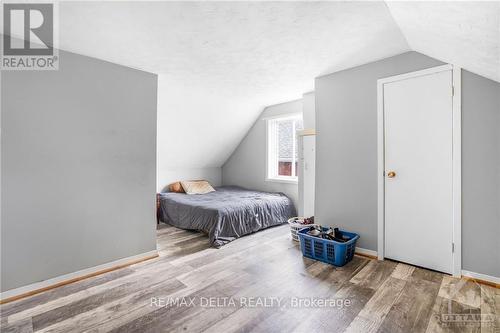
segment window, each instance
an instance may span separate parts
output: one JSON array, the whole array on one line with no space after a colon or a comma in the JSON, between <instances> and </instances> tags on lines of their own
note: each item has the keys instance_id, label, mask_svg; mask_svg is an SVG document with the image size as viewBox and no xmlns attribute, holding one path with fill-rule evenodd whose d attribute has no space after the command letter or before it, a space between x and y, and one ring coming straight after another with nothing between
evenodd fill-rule
<instances>
[{"instance_id":1,"label":"window","mask_svg":"<svg viewBox=\"0 0 500 333\"><path fill-rule=\"evenodd\" d=\"M303 129L303 122L301 113L277 118L267 119L267 180L271 181L290 182L296 183L298 180L297 176L298 162L298 142L296 132Z\"/></svg>"}]
</instances>

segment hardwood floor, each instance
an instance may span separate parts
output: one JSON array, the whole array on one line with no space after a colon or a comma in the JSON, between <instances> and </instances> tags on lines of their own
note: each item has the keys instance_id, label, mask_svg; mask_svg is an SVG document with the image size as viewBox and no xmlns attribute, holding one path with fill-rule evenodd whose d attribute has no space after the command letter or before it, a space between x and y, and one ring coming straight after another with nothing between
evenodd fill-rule
<instances>
[{"instance_id":1,"label":"hardwood floor","mask_svg":"<svg viewBox=\"0 0 500 333\"><path fill-rule=\"evenodd\" d=\"M134 265L1 306L1 332L242 332L500 332L500 289L387 260L381 262L357 256L346 266L338 268L302 257L298 244L291 240L287 225L268 229L237 240L219 249L210 248L207 237L197 232L187 231L161 224L157 233L159 258Z\"/></svg>"}]
</instances>

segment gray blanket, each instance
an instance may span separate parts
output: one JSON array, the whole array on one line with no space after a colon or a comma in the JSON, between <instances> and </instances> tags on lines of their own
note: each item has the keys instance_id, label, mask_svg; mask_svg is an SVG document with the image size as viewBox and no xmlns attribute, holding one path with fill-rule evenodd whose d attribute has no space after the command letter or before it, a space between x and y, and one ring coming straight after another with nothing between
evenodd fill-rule
<instances>
[{"instance_id":1,"label":"gray blanket","mask_svg":"<svg viewBox=\"0 0 500 333\"><path fill-rule=\"evenodd\" d=\"M295 207L290 199L282 193L272 193L253 191L233 186L217 187L215 192L199 195L189 195L182 193L160 193L160 220L180 228L198 230L207 233L213 246L218 247L244 235L249 234L268 227L286 223L288 218L296 215Z\"/></svg>"}]
</instances>

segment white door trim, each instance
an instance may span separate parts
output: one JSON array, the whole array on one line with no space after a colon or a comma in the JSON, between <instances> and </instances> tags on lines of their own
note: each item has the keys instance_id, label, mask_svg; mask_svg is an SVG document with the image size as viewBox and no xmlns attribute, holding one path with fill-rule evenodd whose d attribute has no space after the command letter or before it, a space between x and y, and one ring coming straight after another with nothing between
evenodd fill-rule
<instances>
[{"instance_id":1,"label":"white door trim","mask_svg":"<svg viewBox=\"0 0 500 333\"><path fill-rule=\"evenodd\" d=\"M452 121L453 149L452 157L453 179L452 189L453 193L453 223L452 240L454 249L452 257L452 271L454 276L461 276L461 167L461 68L449 64L418 71L394 76L377 80L377 92L378 96L377 107L377 146L378 168L377 172L378 182L378 205L377 228L378 235L377 240L377 252L379 260L383 260L385 243L384 235L385 213L385 201L384 174L385 170L384 131L384 104L383 102L384 84L430 74L451 70L454 90L452 103L453 107Z\"/></svg>"}]
</instances>

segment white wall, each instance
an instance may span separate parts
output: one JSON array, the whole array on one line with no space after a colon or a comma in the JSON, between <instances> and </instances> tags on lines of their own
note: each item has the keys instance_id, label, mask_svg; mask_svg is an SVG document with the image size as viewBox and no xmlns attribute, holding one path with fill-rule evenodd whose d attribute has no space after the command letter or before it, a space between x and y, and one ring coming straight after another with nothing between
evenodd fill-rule
<instances>
[{"instance_id":1,"label":"white wall","mask_svg":"<svg viewBox=\"0 0 500 333\"><path fill-rule=\"evenodd\" d=\"M2 71L1 76L1 230L1 291L8 290L154 250L156 249L155 210L157 75L67 52L59 51L60 65L58 71Z\"/></svg>"},{"instance_id":2,"label":"white wall","mask_svg":"<svg viewBox=\"0 0 500 333\"><path fill-rule=\"evenodd\" d=\"M220 186L222 183L222 168L218 167L208 168L195 168L171 167L163 165L158 167L157 184L157 192L163 192L168 191L167 185L177 181L188 180L198 180L203 179L208 181L214 186Z\"/></svg>"},{"instance_id":3,"label":"white wall","mask_svg":"<svg viewBox=\"0 0 500 333\"><path fill-rule=\"evenodd\" d=\"M157 148L157 183L156 188L157 192L165 191L168 185L176 181L204 179L209 181L213 186L220 186L222 182L222 169L220 165L214 165L220 158L214 158L212 150L200 150L200 145L205 139L210 140L216 145L228 144L219 140L217 134L212 131L211 121L215 115L213 110L217 110L207 91L202 94L197 91L191 100L184 100L181 104L177 96L188 89L177 82L173 84L166 75L160 75L158 83ZM199 110L196 114L184 111L190 107ZM226 125L232 131L231 124ZM180 147L187 148L180 151Z\"/></svg>"},{"instance_id":4,"label":"white wall","mask_svg":"<svg viewBox=\"0 0 500 333\"><path fill-rule=\"evenodd\" d=\"M298 207L298 184L281 183L266 181L266 122L263 118L282 114L299 113L303 111L302 99L294 101L266 107L237 148L223 166L222 171L222 181L224 185L236 185L256 190L275 192L283 192L292 199L297 209Z\"/></svg>"},{"instance_id":5,"label":"white wall","mask_svg":"<svg viewBox=\"0 0 500 333\"><path fill-rule=\"evenodd\" d=\"M304 129L315 129L316 127L315 103L315 96L314 92L308 92L310 93L303 94L303 113Z\"/></svg>"}]
</instances>

